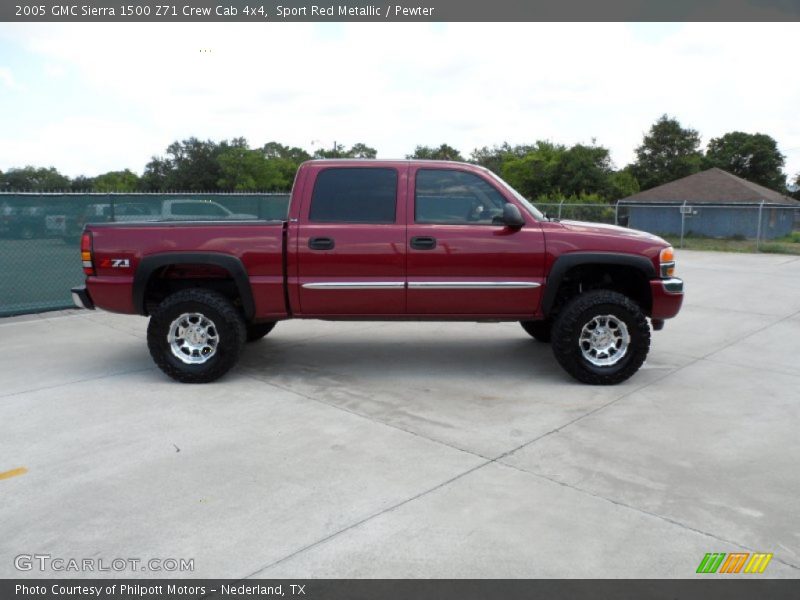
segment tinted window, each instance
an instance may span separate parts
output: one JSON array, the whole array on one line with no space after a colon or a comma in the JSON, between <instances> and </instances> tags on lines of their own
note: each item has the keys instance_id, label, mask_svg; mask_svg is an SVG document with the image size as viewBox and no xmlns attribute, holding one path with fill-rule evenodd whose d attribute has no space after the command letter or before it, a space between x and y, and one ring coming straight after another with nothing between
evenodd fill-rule
<instances>
[{"instance_id":1,"label":"tinted window","mask_svg":"<svg viewBox=\"0 0 800 600\"><path fill-rule=\"evenodd\" d=\"M465 224L493 224L493 220L502 216L505 199L491 184L476 175L467 172L441 169L422 169L417 172L415 195L415 222L420 223Z\"/></svg>"},{"instance_id":2,"label":"tinted window","mask_svg":"<svg viewBox=\"0 0 800 600\"><path fill-rule=\"evenodd\" d=\"M323 170L318 174L312 197L309 218L313 222L376 223L394 223L396 211L397 173L394 169L370 168L332 168Z\"/></svg>"}]
</instances>

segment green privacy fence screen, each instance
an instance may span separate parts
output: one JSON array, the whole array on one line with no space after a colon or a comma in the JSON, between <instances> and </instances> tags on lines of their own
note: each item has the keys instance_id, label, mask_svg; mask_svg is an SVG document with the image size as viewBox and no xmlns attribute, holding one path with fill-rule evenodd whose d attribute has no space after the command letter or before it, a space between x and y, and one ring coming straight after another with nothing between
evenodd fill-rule
<instances>
[{"instance_id":1,"label":"green privacy fence screen","mask_svg":"<svg viewBox=\"0 0 800 600\"><path fill-rule=\"evenodd\" d=\"M84 224L96 222L126 222L157 220L195 220L284 219L287 211L289 194L240 193L122 194L0 193L0 317L72 307L70 288L83 282L79 249L79 237Z\"/></svg>"}]
</instances>

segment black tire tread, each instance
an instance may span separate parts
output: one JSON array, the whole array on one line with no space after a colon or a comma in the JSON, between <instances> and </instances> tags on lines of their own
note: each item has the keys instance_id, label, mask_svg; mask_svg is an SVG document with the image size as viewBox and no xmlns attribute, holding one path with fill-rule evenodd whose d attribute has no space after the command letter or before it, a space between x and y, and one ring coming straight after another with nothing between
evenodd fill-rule
<instances>
[{"instance_id":1,"label":"black tire tread","mask_svg":"<svg viewBox=\"0 0 800 600\"><path fill-rule=\"evenodd\" d=\"M261 339L272 331L277 323L274 322L267 323L248 324L246 327L246 342L251 343Z\"/></svg>"},{"instance_id":2,"label":"black tire tread","mask_svg":"<svg viewBox=\"0 0 800 600\"><path fill-rule=\"evenodd\" d=\"M584 383L595 385L613 385L626 380L639 370L647 356L650 344L650 329L646 317L639 306L625 295L610 290L600 289L583 293L572 300L561 310L553 326L552 333L552 346L555 357L561 366L576 379ZM576 343L575 332L582 324L585 312L605 305L611 305L628 313L634 328L630 332L632 341L628 351L629 355L621 365L598 372L584 364Z\"/></svg>"},{"instance_id":3,"label":"black tire tread","mask_svg":"<svg viewBox=\"0 0 800 600\"><path fill-rule=\"evenodd\" d=\"M528 334L539 342L543 343L547 343L551 342L552 336L552 323L548 320L540 320L538 321L520 321L520 325Z\"/></svg>"}]
</instances>

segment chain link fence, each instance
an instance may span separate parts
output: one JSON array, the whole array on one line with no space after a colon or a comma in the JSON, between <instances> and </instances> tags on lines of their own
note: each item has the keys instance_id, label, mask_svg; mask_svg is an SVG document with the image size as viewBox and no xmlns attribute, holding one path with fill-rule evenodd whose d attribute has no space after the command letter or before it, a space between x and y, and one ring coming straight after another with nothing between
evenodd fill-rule
<instances>
[{"instance_id":1,"label":"chain link fence","mask_svg":"<svg viewBox=\"0 0 800 600\"><path fill-rule=\"evenodd\" d=\"M0 193L0 317L72 307L70 288L84 281L79 253L79 238L84 224L103 222L134 222L164 220L199 221L205 220L282 219L286 217L289 194L216 194L94 194L26 193Z\"/></svg>"},{"instance_id":2,"label":"chain link fence","mask_svg":"<svg viewBox=\"0 0 800 600\"><path fill-rule=\"evenodd\" d=\"M285 219L290 194L197 194L82 194L0 193L0 317L72 307L69 289L83 281L78 245L83 225L95 222L138 222L152 220ZM537 203L538 208L552 218L621 225L660 235L677 247L718 250L800 253L800 205L740 204L717 205L699 204L581 204L561 202L557 203Z\"/></svg>"},{"instance_id":3,"label":"chain link fence","mask_svg":"<svg viewBox=\"0 0 800 600\"><path fill-rule=\"evenodd\" d=\"M562 220L576 220L619 225L656 234L668 240L677 247L684 248L800 254L800 205L759 203L747 204L666 203L660 204L653 203L581 204L563 202L559 203L538 203L537 207L548 216Z\"/></svg>"}]
</instances>

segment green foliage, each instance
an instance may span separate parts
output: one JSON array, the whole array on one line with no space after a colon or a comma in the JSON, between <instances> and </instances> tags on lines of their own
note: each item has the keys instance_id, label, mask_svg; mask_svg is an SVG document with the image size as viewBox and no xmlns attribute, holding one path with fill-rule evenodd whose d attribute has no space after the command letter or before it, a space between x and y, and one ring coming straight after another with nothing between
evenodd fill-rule
<instances>
[{"instance_id":1,"label":"green foliage","mask_svg":"<svg viewBox=\"0 0 800 600\"><path fill-rule=\"evenodd\" d=\"M83 192L92 191L94 183L94 178L89 177L81 175L72 179L70 183L70 192Z\"/></svg>"},{"instance_id":2,"label":"green foliage","mask_svg":"<svg viewBox=\"0 0 800 600\"><path fill-rule=\"evenodd\" d=\"M628 167L624 169L611 173L608 178L608 192L607 196L610 201L616 201L634 194L640 191L640 186L637 179Z\"/></svg>"},{"instance_id":3,"label":"green foliage","mask_svg":"<svg viewBox=\"0 0 800 600\"><path fill-rule=\"evenodd\" d=\"M133 192L139 189L139 176L128 169L121 171L111 171L98 176L91 180L91 189L95 192ZM74 179L73 186L76 183Z\"/></svg>"},{"instance_id":4,"label":"green foliage","mask_svg":"<svg viewBox=\"0 0 800 600\"><path fill-rule=\"evenodd\" d=\"M476 148L471 154L470 161L486 168L492 171L497 175L501 175L503 164L507 161L514 158L520 158L536 150L536 145L523 145L511 146L508 142L504 142L499 146Z\"/></svg>"},{"instance_id":5,"label":"green foliage","mask_svg":"<svg viewBox=\"0 0 800 600\"><path fill-rule=\"evenodd\" d=\"M254 190L277 191L287 190L291 187L296 167L289 159L281 158L268 158L264 150L250 149L245 140L239 140L238 143L225 147L220 153L218 159L221 176L217 183L217 188L228 191L250 191Z\"/></svg>"},{"instance_id":6,"label":"green foliage","mask_svg":"<svg viewBox=\"0 0 800 600\"><path fill-rule=\"evenodd\" d=\"M222 175L218 159L221 152L230 147L235 147L247 143L241 138L234 139L231 143L225 142L217 144L211 140L203 141L193 137L180 142L176 141L166 148L167 157L155 157L146 165L143 177L143 188L151 190L198 191L215 190Z\"/></svg>"},{"instance_id":7,"label":"green foliage","mask_svg":"<svg viewBox=\"0 0 800 600\"><path fill-rule=\"evenodd\" d=\"M410 155L406 155L407 159L447 160L450 161L459 161L463 162L464 158L458 150L447 144L442 144L437 148L426 146L418 145L415 149L414 153Z\"/></svg>"},{"instance_id":8,"label":"green foliage","mask_svg":"<svg viewBox=\"0 0 800 600\"><path fill-rule=\"evenodd\" d=\"M636 148L636 160L631 167L631 171L638 181L642 189L648 189L686 176L701 171L703 156L700 150L700 137L698 132L692 129L683 128L677 120L664 114L656 121L644 137L641 145Z\"/></svg>"},{"instance_id":9,"label":"green foliage","mask_svg":"<svg viewBox=\"0 0 800 600\"><path fill-rule=\"evenodd\" d=\"M314 153L314 158L326 159L341 158L376 158L377 154L377 150L362 143L355 143L349 150L345 150L343 145L334 142L334 146L332 150L323 149L319 149Z\"/></svg>"},{"instance_id":10,"label":"green foliage","mask_svg":"<svg viewBox=\"0 0 800 600\"><path fill-rule=\"evenodd\" d=\"M638 190L638 182L629 172L614 172L608 149L597 145L576 144L569 148L546 141L538 141L534 146L502 147L485 154L481 148L479 156L474 153L472 157L489 162L501 157L500 171L503 178L527 198L546 198L550 201L568 197L574 198L597 197L604 202L618 199Z\"/></svg>"},{"instance_id":11,"label":"green foliage","mask_svg":"<svg viewBox=\"0 0 800 600\"><path fill-rule=\"evenodd\" d=\"M752 134L735 131L727 133L720 137L711 139L707 147L705 164L706 168L717 167L743 178L785 194L786 182L786 176L783 172L785 157L779 152L776 141L768 135L758 133Z\"/></svg>"},{"instance_id":12,"label":"green foliage","mask_svg":"<svg viewBox=\"0 0 800 600\"><path fill-rule=\"evenodd\" d=\"M0 189L7 191L62 191L70 189L70 181L68 177L58 172L54 167L47 168L28 166L21 168L10 168L2 177L2 181L0 181Z\"/></svg>"}]
</instances>

